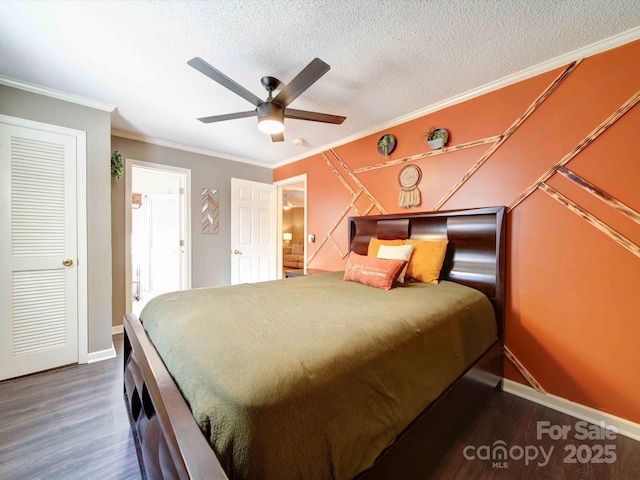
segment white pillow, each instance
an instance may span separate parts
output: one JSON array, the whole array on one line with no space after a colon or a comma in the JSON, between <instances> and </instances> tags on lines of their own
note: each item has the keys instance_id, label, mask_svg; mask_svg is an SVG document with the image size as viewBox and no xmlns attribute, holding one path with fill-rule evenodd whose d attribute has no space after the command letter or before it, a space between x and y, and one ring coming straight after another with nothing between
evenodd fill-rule
<instances>
[{"instance_id":1,"label":"white pillow","mask_svg":"<svg viewBox=\"0 0 640 480\"><path fill-rule=\"evenodd\" d=\"M292 254L297 255L303 255L304 253L304 246L302 245L296 244L292 246Z\"/></svg>"},{"instance_id":2,"label":"white pillow","mask_svg":"<svg viewBox=\"0 0 640 480\"><path fill-rule=\"evenodd\" d=\"M388 259L392 259L403 260L408 263L406 263L397 279L398 282L403 283L409 260L412 254L413 246L411 245L390 246L388 245L380 245L377 256L377 258Z\"/></svg>"}]
</instances>

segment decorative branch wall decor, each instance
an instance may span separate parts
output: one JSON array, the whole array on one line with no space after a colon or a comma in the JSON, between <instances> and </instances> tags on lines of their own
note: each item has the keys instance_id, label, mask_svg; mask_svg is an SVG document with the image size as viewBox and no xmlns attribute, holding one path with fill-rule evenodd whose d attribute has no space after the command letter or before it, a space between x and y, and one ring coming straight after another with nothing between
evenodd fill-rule
<instances>
[{"instance_id":1,"label":"decorative branch wall decor","mask_svg":"<svg viewBox=\"0 0 640 480\"><path fill-rule=\"evenodd\" d=\"M376 170L381 168L385 168L400 164L418 160L452 152L476 147L482 145L497 142L502 136L493 136L456 145L448 148L444 151L442 150L437 150L429 151L410 156L405 157L359 168L352 171L355 174Z\"/></svg>"},{"instance_id":2,"label":"decorative branch wall decor","mask_svg":"<svg viewBox=\"0 0 640 480\"><path fill-rule=\"evenodd\" d=\"M591 194L630 219L640 225L640 213L615 198L593 184L564 167L559 167L557 172L570 180Z\"/></svg>"},{"instance_id":3,"label":"decorative branch wall decor","mask_svg":"<svg viewBox=\"0 0 640 480\"><path fill-rule=\"evenodd\" d=\"M202 234L219 234L219 191L212 189L202 188Z\"/></svg>"},{"instance_id":4,"label":"decorative branch wall decor","mask_svg":"<svg viewBox=\"0 0 640 480\"><path fill-rule=\"evenodd\" d=\"M574 213L585 220L603 233L638 257L640 257L640 247L604 222L600 220L596 217L579 206L567 197L545 183L541 183L537 188L543 191L549 195L554 199Z\"/></svg>"},{"instance_id":5,"label":"decorative branch wall decor","mask_svg":"<svg viewBox=\"0 0 640 480\"><path fill-rule=\"evenodd\" d=\"M439 210L462 186L491 156L531 115L560 85L577 67L583 60L579 60L571 63L566 68L541 94L513 124L509 127L487 151L468 171L435 206L433 210Z\"/></svg>"},{"instance_id":6,"label":"decorative branch wall decor","mask_svg":"<svg viewBox=\"0 0 640 480\"><path fill-rule=\"evenodd\" d=\"M564 166L592 143L603 133L637 104L640 102L640 91L634 95L610 116L597 127L577 145L560 160L546 172L534 183L511 203L508 208L508 213L515 208L538 188L540 184L544 183L556 173L558 169Z\"/></svg>"},{"instance_id":7,"label":"decorative branch wall decor","mask_svg":"<svg viewBox=\"0 0 640 480\"><path fill-rule=\"evenodd\" d=\"M323 237L316 248L307 259L308 265L327 242L332 245L338 255L343 259L348 255L348 250L343 252L338 246L332 235L347 214L352 210L359 216L364 216L368 215L376 208L375 214L386 214L388 213L384 208L366 188L354 173L338 155L333 149L329 149L337 165L343 169L347 176L358 188L357 192L351 187L345 178L332 163L324 152L320 154L330 170L338 179L352 197L349 202L325 235ZM355 203L361 195L368 198L371 202L369 206L362 211L358 209Z\"/></svg>"},{"instance_id":8,"label":"decorative branch wall decor","mask_svg":"<svg viewBox=\"0 0 640 480\"><path fill-rule=\"evenodd\" d=\"M506 359L510 361L533 388L537 391L541 393L547 393L537 380L533 376L515 356L509 349L506 345L504 351Z\"/></svg>"},{"instance_id":9,"label":"decorative branch wall decor","mask_svg":"<svg viewBox=\"0 0 640 480\"><path fill-rule=\"evenodd\" d=\"M421 201L421 195L418 186L420 182L422 174L420 168L415 165L407 165L400 170L398 177L398 181L401 187L401 191L399 197L399 206L402 208L408 208L420 205Z\"/></svg>"},{"instance_id":10,"label":"decorative branch wall decor","mask_svg":"<svg viewBox=\"0 0 640 480\"><path fill-rule=\"evenodd\" d=\"M351 210L357 215L365 215L387 213L384 208L358 178L359 174L452 152L489 144L489 148L432 209L439 210L486 162L505 142L559 86L580 64L583 60L578 60L569 64L553 81L502 134L475 140L452 146L444 150L435 150L354 169L350 169L334 150L330 151L338 165L333 165L325 153L321 153L321 157L352 197L322 240L310 256L308 262L312 261L326 243L331 244L342 259L348 254L340 250L331 235ZM545 182L557 173L563 175L635 222L640 223L640 213L612 197L567 169L565 165L577 156L611 126L640 102L640 92L636 92L608 118L599 125L582 141L511 202L506 211L510 212L535 191L541 190L580 216L635 255L640 257L640 247L591 215L587 214L559 193L549 187ZM421 204L420 191L416 187L411 197L402 190L398 206L406 208ZM410 178L418 176L416 186L421 181L421 172L416 165L407 165L414 171L401 169L398 180L402 189L411 187L403 187L401 176L406 175L405 183L409 185ZM356 200L362 195L368 197L372 203L361 212L356 205ZM338 171L340 167L346 172L346 176ZM356 187L352 186L347 180L351 181Z\"/></svg>"}]
</instances>

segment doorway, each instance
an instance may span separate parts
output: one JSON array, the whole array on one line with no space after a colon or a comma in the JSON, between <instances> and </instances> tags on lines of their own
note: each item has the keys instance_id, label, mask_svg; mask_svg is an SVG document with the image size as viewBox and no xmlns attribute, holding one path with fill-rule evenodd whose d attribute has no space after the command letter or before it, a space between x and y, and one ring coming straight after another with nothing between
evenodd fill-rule
<instances>
[{"instance_id":1,"label":"doorway","mask_svg":"<svg viewBox=\"0 0 640 480\"><path fill-rule=\"evenodd\" d=\"M129 241L125 247L128 267L126 274L128 280L127 311L139 314L148 301L159 294L191 288L190 235L190 170L131 160L127 160L128 173L127 192L128 233L126 237Z\"/></svg>"},{"instance_id":2,"label":"doorway","mask_svg":"<svg viewBox=\"0 0 640 480\"><path fill-rule=\"evenodd\" d=\"M308 254L307 237L307 215L306 174L277 182L279 205L278 239L279 243L279 261L278 270L280 274L279 278L285 277L289 273L305 274Z\"/></svg>"}]
</instances>

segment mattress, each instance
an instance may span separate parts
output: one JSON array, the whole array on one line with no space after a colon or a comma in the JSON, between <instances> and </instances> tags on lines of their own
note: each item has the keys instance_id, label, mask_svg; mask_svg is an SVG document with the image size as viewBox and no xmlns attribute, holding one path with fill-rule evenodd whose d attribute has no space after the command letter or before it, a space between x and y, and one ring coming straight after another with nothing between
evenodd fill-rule
<instances>
[{"instance_id":1,"label":"mattress","mask_svg":"<svg viewBox=\"0 0 640 480\"><path fill-rule=\"evenodd\" d=\"M347 479L370 467L376 458L413 419L497 340L496 324L492 306L486 296L471 288L445 281L437 285L416 282L386 291L343 280L340 272L301 277L295 281L278 281L176 292L155 297L139 316L150 338L181 391L199 425L230 479Z\"/></svg>"}]
</instances>

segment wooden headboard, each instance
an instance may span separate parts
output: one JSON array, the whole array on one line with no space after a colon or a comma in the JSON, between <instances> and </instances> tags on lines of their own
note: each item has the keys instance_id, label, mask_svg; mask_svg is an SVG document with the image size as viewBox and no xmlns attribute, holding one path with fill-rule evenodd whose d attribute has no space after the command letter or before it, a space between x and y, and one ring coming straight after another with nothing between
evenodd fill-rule
<instances>
[{"instance_id":1,"label":"wooden headboard","mask_svg":"<svg viewBox=\"0 0 640 480\"><path fill-rule=\"evenodd\" d=\"M349 250L366 256L370 238L375 237L382 239L409 239L423 241L449 240L447 252L440 276L440 280L447 280L475 288L487 295L493 304L501 339L504 325L504 297L506 262L506 222L505 207L490 207L476 209L355 217L349 217Z\"/></svg>"}]
</instances>

